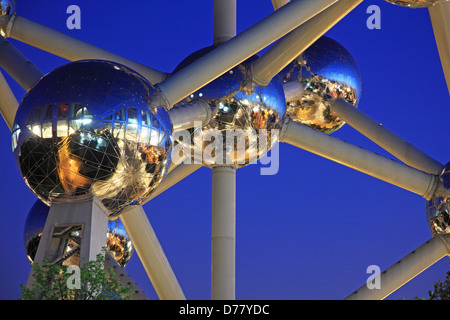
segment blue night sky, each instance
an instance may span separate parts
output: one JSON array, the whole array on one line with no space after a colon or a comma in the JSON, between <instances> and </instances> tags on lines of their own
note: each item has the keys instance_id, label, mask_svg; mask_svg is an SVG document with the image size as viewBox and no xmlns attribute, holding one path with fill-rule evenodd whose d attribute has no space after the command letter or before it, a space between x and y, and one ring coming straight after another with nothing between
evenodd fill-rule
<instances>
[{"instance_id":1,"label":"blue night sky","mask_svg":"<svg viewBox=\"0 0 450 320\"><path fill-rule=\"evenodd\" d=\"M269 176L260 176L260 164L237 170L237 190L236 299L343 299L364 284L369 276L365 271L369 265L378 265L383 271L432 237L426 219L424 199L415 194L283 143L280 147L280 164L278 174ZM411 9L394 6L381 0L366 0L326 34L350 50L361 70L363 90L359 108L387 127L444 164L450 160L449 127L450 102L427 9ZM17 10L19 15L162 71L169 72L189 54L212 43L213 0L131 1L69 1L63 0L43 1L17 0ZM211 169L202 168L172 188L148 203L144 207L178 279L188 299L210 299L211 231ZM0 265L0 299L15 299L19 297L19 284L25 283L30 271L23 244L23 230L26 217L36 198L23 182L11 151L11 135L5 123L0 122L0 160L4 169L0 189L1 204L0 247L2 258ZM445 279L445 272L450 269L449 259L445 258L393 294L390 299L425 297L437 279ZM273 12L271 0L238 0L238 33ZM10 39L30 60L46 73L68 61ZM157 297L136 253L125 269L152 299ZM346 125L332 135L386 156L386 152ZM66 26L66 8L73 3L81 7L81 30L68 30ZM369 30L366 26L368 6L374 4L381 8L381 30ZM24 94L23 90L7 75L9 83L20 102Z\"/></svg>"}]
</instances>

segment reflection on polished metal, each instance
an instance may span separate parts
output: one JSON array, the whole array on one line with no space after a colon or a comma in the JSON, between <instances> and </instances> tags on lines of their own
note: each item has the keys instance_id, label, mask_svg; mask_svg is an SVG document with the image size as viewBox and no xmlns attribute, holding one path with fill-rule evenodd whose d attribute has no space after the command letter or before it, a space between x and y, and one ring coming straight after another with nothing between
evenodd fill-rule
<instances>
[{"instance_id":1,"label":"reflection on polished metal","mask_svg":"<svg viewBox=\"0 0 450 320\"><path fill-rule=\"evenodd\" d=\"M439 3L446 2L449 0L386 0L387 2L401 6L414 8L418 8L429 7Z\"/></svg>"},{"instance_id":2,"label":"reflection on polished metal","mask_svg":"<svg viewBox=\"0 0 450 320\"><path fill-rule=\"evenodd\" d=\"M0 16L9 15L15 13L16 5L16 1L14 0L0 0Z\"/></svg>"},{"instance_id":3,"label":"reflection on polished metal","mask_svg":"<svg viewBox=\"0 0 450 320\"><path fill-rule=\"evenodd\" d=\"M108 222L107 237L106 248L113 256L118 263L123 269L127 265L134 251L132 243L124 227L119 219L117 219Z\"/></svg>"},{"instance_id":4,"label":"reflection on polished metal","mask_svg":"<svg viewBox=\"0 0 450 320\"><path fill-rule=\"evenodd\" d=\"M190 130L190 139L186 142L185 138L178 139L178 143L182 144L185 149L190 151L193 159L201 159L204 166L210 167L217 164L235 165L241 167L255 161L265 154L275 142L271 133L285 113L285 102L282 84L277 77L267 86L256 86L248 81L247 73L247 66L258 57L254 56L244 62L192 94L180 103L186 103L197 100L202 100L208 102L212 111L212 118L208 125L202 128L198 127ZM210 47L201 50L186 58L174 71L177 72L199 57L210 51L214 47ZM223 139L214 138L218 136Z\"/></svg>"},{"instance_id":5,"label":"reflection on polished metal","mask_svg":"<svg viewBox=\"0 0 450 320\"><path fill-rule=\"evenodd\" d=\"M337 98L342 98L354 106L357 107L361 94L361 78L359 69L353 57L344 47L334 40L328 37L324 36L320 38L295 60L284 69L280 74L283 82L296 81L300 82L304 88L304 92L301 99L288 102L287 107L286 114L294 121L308 126L314 129L327 133L332 133L344 125L343 121L331 113L330 109L332 101Z\"/></svg>"},{"instance_id":6,"label":"reflection on polished metal","mask_svg":"<svg viewBox=\"0 0 450 320\"><path fill-rule=\"evenodd\" d=\"M49 212L50 208L41 201L37 200L31 209L26 219L24 229L24 241L27 258L32 265L35 257ZM106 248L123 269L127 265L134 251L131 241L122 224L118 218L116 220L108 222ZM72 250L77 245L75 236L70 239L68 239L67 250Z\"/></svg>"},{"instance_id":7,"label":"reflection on polished metal","mask_svg":"<svg viewBox=\"0 0 450 320\"><path fill-rule=\"evenodd\" d=\"M153 88L145 79L130 69L115 63L96 60L85 60L67 64L56 69L44 77L26 94L19 108L13 129L13 148L18 166L28 187L46 204L62 203L85 200L95 196L102 201L111 214L117 214L125 205L142 203L159 184L170 165L171 133L171 123L167 112L163 106L150 108Z\"/></svg>"},{"instance_id":8,"label":"reflection on polished metal","mask_svg":"<svg viewBox=\"0 0 450 320\"><path fill-rule=\"evenodd\" d=\"M426 203L427 219L428 223L433 236L436 234L450 234L450 196L444 197L440 196L431 199ZM444 168L440 176L440 180L445 188L450 189L450 161Z\"/></svg>"}]
</instances>

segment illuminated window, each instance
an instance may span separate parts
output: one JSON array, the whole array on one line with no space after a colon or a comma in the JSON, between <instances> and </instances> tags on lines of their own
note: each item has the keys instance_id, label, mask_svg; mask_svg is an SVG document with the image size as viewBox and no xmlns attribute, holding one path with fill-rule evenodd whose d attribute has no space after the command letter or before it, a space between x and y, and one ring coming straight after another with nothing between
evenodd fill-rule
<instances>
[{"instance_id":1,"label":"illuminated window","mask_svg":"<svg viewBox=\"0 0 450 320\"><path fill-rule=\"evenodd\" d=\"M65 103L61 103L59 104L58 105L57 114L57 118L60 119L67 119L69 115L69 104Z\"/></svg>"}]
</instances>

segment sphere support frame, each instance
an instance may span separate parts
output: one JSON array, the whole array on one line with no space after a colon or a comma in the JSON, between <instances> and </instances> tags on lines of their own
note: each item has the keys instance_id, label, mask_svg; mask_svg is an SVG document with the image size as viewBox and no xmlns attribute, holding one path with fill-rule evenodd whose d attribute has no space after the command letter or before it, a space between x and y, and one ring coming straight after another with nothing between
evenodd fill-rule
<instances>
[{"instance_id":1,"label":"sphere support frame","mask_svg":"<svg viewBox=\"0 0 450 320\"><path fill-rule=\"evenodd\" d=\"M51 264L67 263L69 265L77 264L81 266L92 260L96 260L97 254L104 254L103 249L105 245L107 232L109 212L97 198L95 197L82 202L53 204L50 209L39 244L34 260L34 262L42 266L42 262L46 260ZM27 281L27 288L31 288L35 281L33 269ZM78 259L73 258L79 255Z\"/></svg>"}]
</instances>

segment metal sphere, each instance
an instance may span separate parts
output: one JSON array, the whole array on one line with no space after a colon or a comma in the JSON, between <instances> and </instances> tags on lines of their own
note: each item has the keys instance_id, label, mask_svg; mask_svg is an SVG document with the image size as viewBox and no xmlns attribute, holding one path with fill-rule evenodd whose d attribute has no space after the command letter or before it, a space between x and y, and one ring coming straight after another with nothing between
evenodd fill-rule
<instances>
[{"instance_id":1,"label":"metal sphere","mask_svg":"<svg viewBox=\"0 0 450 320\"><path fill-rule=\"evenodd\" d=\"M19 107L13 129L12 143L17 164L28 187L46 204L82 201L95 196L102 201L111 214L118 214L124 206L142 203L159 184L170 165L171 133L171 125L168 113L164 107L150 107L153 88L145 79L131 69L115 63L97 60L85 60L67 64L54 70L38 81L26 94Z\"/></svg>"},{"instance_id":2,"label":"metal sphere","mask_svg":"<svg viewBox=\"0 0 450 320\"><path fill-rule=\"evenodd\" d=\"M41 201L37 200L29 212L25 222L24 231L24 242L26 254L30 264L33 264L34 260L36 254L49 212L50 208ZM134 249L130 239L119 219L108 222L108 226L106 240L106 249L113 254L116 261L124 268L128 263L134 251Z\"/></svg>"},{"instance_id":3,"label":"metal sphere","mask_svg":"<svg viewBox=\"0 0 450 320\"><path fill-rule=\"evenodd\" d=\"M330 112L331 102L337 98L342 98L354 106L357 107L361 94L361 80L360 71L353 57L344 47L334 40L328 37L324 36L320 38L303 53L283 70L279 74L283 82L298 81L304 86L304 93L300 100L291 101L287 103L286 115L294 121L305 125L322 132L331 133L342 127L345 123Z\"/></svg>"},{"instance_id":4,"label":"metal sphere","mask_svg":"<svg viewBox=\"0 0 450 320\"><path fill-rule=\"evenodd\" d=\"M16 1L14 0L0 0L0 16L9 15L11 15L15 13L16 7Z\"/></svg>"},{"instance_id":5,"label":"metal sphere","mask_svg":"<svg viewBox=\"0 0 450 320\"><path fill-rule=\"evenodd\" d=\"M266 154L277 140L273 131L285 113L285 100L281 81L277 77L267 86L256 86L250 83L247 73L247 66L258 57L254 56L230 70L194 93L180 103L184 104L194 100L203 100L209 103L213 115L211 120L206 126L189 129L190 141L176 141L182 144L191 151L191 156L195 159L201 159L204 166L209 167L217 165L231 165L239 168L255 161ZM176 72L215 47L208 47L197 52L188 57L176 68Z\"/></svg>"},{"instance_id":6,"label":"metal sphere","mask_svg":"<svg viewBox=\"0 0 450 320\"><path fill-rule=\"evenodd\" d=\"M29 212L25 222L24 233L23 237L25 248L26 254L29 261L32 264L34 260L43 231L45 224L49 211L49 207L39 200L37 200Z\"/></svg>"},{"instance_id":7,"label":"metal sphere","mask_svg":"<svg viewBox=\"0 0 450 320\"><path fill-rule=\"evenodd\" d=\"M404 7L417 8L429 7L436 4L444 2L446 2L449 0L386 0L387 2Z\"/></svg>"},{"instance_id":8,"label":"metal sphere","mask_svg":"<svg viewBox=\"0 0 450 320\"><path fill-rule=\"evenodd\" d=\"M426 208L427 216L427 220L431 231L433 235L438 234L446 234L450 233L450 196L445 197L447 198L439 197L433 198L427 201ZM450 189L450 161L444 168L440 176L440 179L443 184L445 188Z\"/></svg>"}]
</instances>

